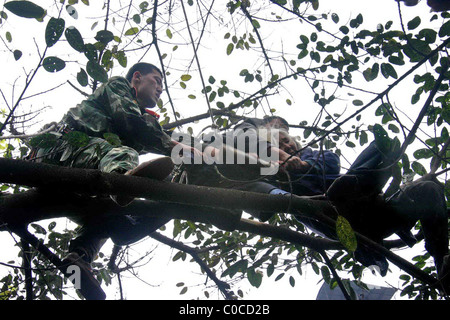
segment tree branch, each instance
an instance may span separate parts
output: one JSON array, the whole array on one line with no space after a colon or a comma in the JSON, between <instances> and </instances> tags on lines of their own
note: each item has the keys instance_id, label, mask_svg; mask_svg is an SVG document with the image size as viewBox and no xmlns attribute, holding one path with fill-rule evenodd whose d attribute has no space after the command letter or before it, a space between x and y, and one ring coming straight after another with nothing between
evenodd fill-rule
<instances>
[{"instance_id":1,"label":"tree branch","mask_svg":"<svg viewBox=\"0 0 450 320\"><path fill-rule=\"evenodd\" d=\"M51 198L43 199L38 196L39 192L26 202L26 194L21 193L3 197L0 207L0 221L15 225L27 223L31 219L44 219L52 217L48 209L56 210L52 214L62 216L79 216L81 209L85 215L104 211L109 215L125 214L157 216L162 213L165 218L177 218L203 222L210 222L218 217L218 212L212 212L204 208L256 211L292 213L316 219L334 228L336 212L330 202L310 197L271 195L228 189L196 186L164 182L146 178L104 173L96 170L77 169L10 159L0 159L0 181L41 188L47 191ZM338 242L322 239L317 239L283 228L248 220L242 219L227 226L235 229L291 241L309 247L314 250L338 249L343 248ZM393 263L414 277L432 286L439 284L437 280L374 241L359 233L355 232L358 241L384 256ZM82 207L77 193L88 195L120 194L151 199L156 201L136 201L124 208L114 206L112 200L90 197L84 197L96 210L87 213L88 205L84 201ZM222 214L223 223L232 215ZM153 207L159 205L159 211ZM59 189L58 196L53 196ZM42 205L48 206L42 210Z\"/></svg>"},{"instance_id":2,"label":"tree branch","mask_svg":"<svg viewBox=\"0 0 450 320\"><path fill-rule=\"evenodd\" d=\"M233 294L229 292L230 288L229 284L223 281L219 280L215 274L208 266L200 257L197 250L181 243L173 240L157 232L150 233L150 237L167 245L174 248L187 253L192 256L192 257L200 266L206 273L216 284L219 290L220 290L227 300L235 300Z\"/></svg>"}]
</instances>

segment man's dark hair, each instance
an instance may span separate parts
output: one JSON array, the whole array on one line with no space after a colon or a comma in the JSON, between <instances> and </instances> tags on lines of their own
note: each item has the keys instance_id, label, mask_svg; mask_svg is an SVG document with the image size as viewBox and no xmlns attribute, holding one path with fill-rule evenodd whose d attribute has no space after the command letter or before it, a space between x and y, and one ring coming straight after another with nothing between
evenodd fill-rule
<instances>
[{"instance_id":1,"label":"man's dark hair","mask_svg":"<svg viewBox=\"0 0 450 320\"><path fill-rule=\"evenodd\" d=\"M288 128L289 128L289 125L287 121L283 118L279 116L268 116L263 118L265 124L269 123L274 120L278 120L284 125Z\"/></svg>"},{"instance_id":2,"label":"man's dark hair","mask_svg":"<svg viewBox=\"0 0 450 320\"><path fill-rule=\"evenodd\" d=\"M131 82L133 75L136 71L138 71L143 75L145 75L152 72L156 70L162 76L163 76L161 70L157 67L154 65L149 63L141 62L142 63L137 63L131 67L127 73L126 78L129 82Z\"/></svg>"}]
</instances>

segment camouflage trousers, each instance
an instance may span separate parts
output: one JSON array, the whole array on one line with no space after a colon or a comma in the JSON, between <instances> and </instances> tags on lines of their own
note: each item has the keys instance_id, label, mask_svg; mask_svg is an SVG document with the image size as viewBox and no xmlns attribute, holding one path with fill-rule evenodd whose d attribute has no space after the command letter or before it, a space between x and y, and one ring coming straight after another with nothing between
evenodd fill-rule
<instances>
[{"instance_id":1,"label":"camouflage trousers","mask_svg":"<svg viewBox=\"0 0 450 320\"><path fill-rule=\"evenodd\" d=\"M139 163L139 155L137 151L127 146L114 146L107 141L103 139L95 137L90 137L88 142L84 145L80 147L75 146L66 141L61 138L57 140L56 145L45 148L38 148L29 160L48 163L68 167L91 169L98 169L103 172L110 173L112 172L123 173L136 167Z\"/></svg>"},{"instance_id":2,"label":"camouflage trousers","mask_svg":"<svg viewBox=\"0 0 450 320\"><path fill-rule=\"evenodd\" d=\"M63 134L55 132L50 134L57 136L51 145L48 144L34 149L27 159L31 161L41 162L68 167L88 169L97 169L106 173L124 173L138 166L139 162L139 155L137 151L127 146L115 146L104 139L89 136L89 140L84 142L82 146L77 146L63 138ZM134 217L128 216L109 217L104 215L97 217L78 219L72 220L81 226L77 237L71 241L69 251L76 252L85 259L89 263L94 260L101 248L108 238L119 238L121 243L126 242L144 237L147 233L143 232L147 229L154 230L168 222L156 219L144 218L138 223Z\"/></svg>"}]
</instances>

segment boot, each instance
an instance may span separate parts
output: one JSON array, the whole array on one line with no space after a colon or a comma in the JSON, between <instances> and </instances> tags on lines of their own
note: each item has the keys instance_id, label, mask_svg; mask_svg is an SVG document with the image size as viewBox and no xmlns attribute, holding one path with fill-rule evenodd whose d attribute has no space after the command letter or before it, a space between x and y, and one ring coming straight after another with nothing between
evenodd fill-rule
<instances>
[{"instance_id":1,"label":"boot","mask_svg":"<svg viewBox=\"0 0 450 320\"><path fill-rule=\"evenodd\" d=\"M443 291L445 295L450 295L450 255L446 255L443 259L442 265L440 267L438 271L438 278L441 284L442 290Z\"/></svg>"},{"instance_id":2,"label":"boot","mask_svg":"<svg viewBox=\"0 0 450 320\"><path fill-rule=\"evenodd\" d=\"M62 265L64 269L64 273L67 277L71 277L72 281L76 287L77 290L84 296L86 300L105 300L106 296L99 283L95 278L92 271L90 264L85 261L76 253L72 252L62 261ZM79 267L74 269L68 269L72 266ZM79 273L77 274L78 269ZM79 275L79 278L76 276Z\"/></svg>"},{"instance_id":3,"label":"boot","mask_svg":"<svg viewBox=\"0 0 450 320\"><path fill-rule=\"evenodd\" d=\"M134 176L145 177L155 179L162 181L173 171L174 165L170 157L163 157L155 159L143 163L131 170L125 173L125 175L130 175ZM120 206L124 207L130 204L135 198L128 196L115 195L111 195L111 199Z\"/></svg>"}]
</instances>

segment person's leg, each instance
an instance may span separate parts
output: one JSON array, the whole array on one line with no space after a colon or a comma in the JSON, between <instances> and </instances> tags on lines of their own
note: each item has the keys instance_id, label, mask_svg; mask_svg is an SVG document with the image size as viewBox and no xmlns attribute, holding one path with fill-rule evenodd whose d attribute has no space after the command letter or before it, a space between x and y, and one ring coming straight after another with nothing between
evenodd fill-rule
<instances>
[{"instance_id":1,"label":"person's leg","mask_svg":"<svg viewBox=\"0 0 450 320\"><path fill-rule=\"evenodd\" d=\"M331 201L351 201L361 199L366 199L376 197L382 190L388 181L392 174L390 167L384 168L384 163L385 157L379 150L373 141L367 148L362 151L346 173L334 181L328 189L326 193L328 197Z\"/></svg>"},{"instance_id":2,"label":"person's leg","mask_svg":"<svg viewBox=\"0 0 450 320\"><path fill-rule=\"evenodd\" d=\"M101 300L105 299L106 297L100 285L93 275L90 265L95 259L102 247L109 237L107 225L108 218L104 216L100 216L92 219L86 219L75 221L82 226L76 238L71 241L68 254L63 261L68 266L78 266L81 273L81 282L79 290L86 299ZM77 149L66 146L66 151L62 153L60 160L61 164L65 166L88 169L98 169L106 173L115 172L121 173L134 168L138 165L138 155L136 151L127 147L115 147L103 139L97 138L91 138L87 146ZM127 217L120 217L116 219L116 223L124 224L128 223Z\"/></svg>"},{"instance_id":3,"label":"person's leg","mask_svg":"<svg viewBox=\"0 0 450 320\"><path fill-rule=\"evenodd\" d=\"M395 209L395 213L406 221L410 221L414 222L420 220L425 240L425 248L430 254L434 258L437 271L440 272L442 268L444 257L449 254L448 244L448 217L443 187L432 181L420 181L420 180L404 186L398 194L391 199L388 203L391 207Z\"/></svg>"},{"instance_id":4,"label":"person's leg","mask_svg":"<svg viewBox=\"0 0 450 320\"><path fill-rule=\"evenodd\" d=\"M126 146L115 147L105 140L100 138L91 138L88 145L77 150L72 150L68 158L63 161L64 165L78 168L93 169L98 169L104 172L109 173L114 172L123 173L138 166L139 162L139 154L134 150ZM72 241L70 252L81 252L87 262L91 263L96 256L108 237L105 225L100 219L107 219L105 218L99 218L80 221L78 222L82 225L78 237ZM123 223L127 222L125 217L122 217Z\"/></svg>"},{"instance_id":5,"label":"person's leg","mask_svg":"<svg viewBox=\"0 0 450 320\"><path fill-rule=\"evenodd\" d=\"M97 280L96 279L91 268L91 264L95 259L101 248L106 241L108 236L104 227L102 219L91 220L83 222L78 236L70 242L68 253L62 262L66 269L66 274L68 275L75 270L79 271L79 278L73 278L74 284L80 286L75 288L88 300L104 300L106 296Z\"/></svg>"}]
</instances>

